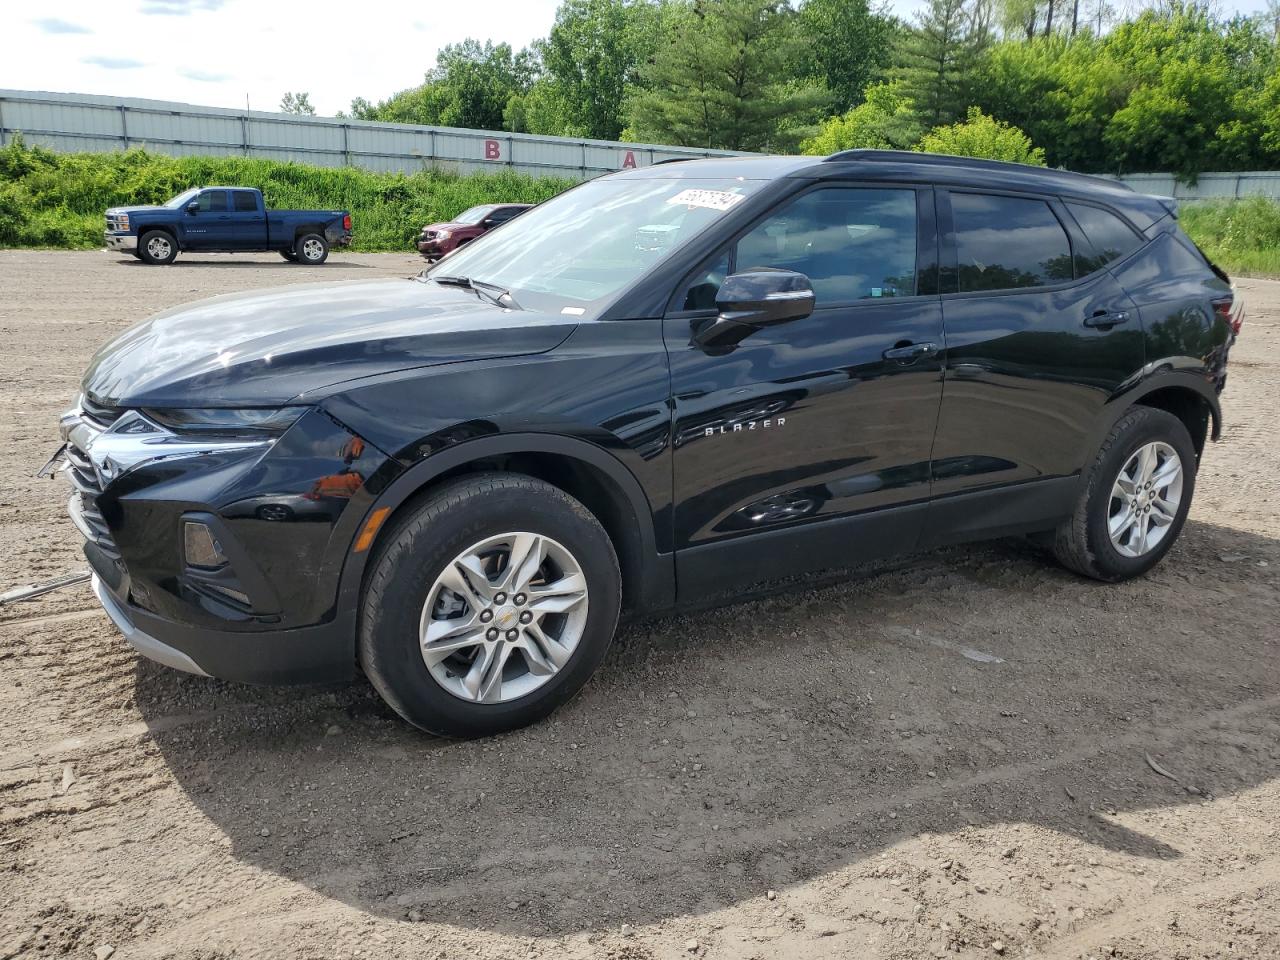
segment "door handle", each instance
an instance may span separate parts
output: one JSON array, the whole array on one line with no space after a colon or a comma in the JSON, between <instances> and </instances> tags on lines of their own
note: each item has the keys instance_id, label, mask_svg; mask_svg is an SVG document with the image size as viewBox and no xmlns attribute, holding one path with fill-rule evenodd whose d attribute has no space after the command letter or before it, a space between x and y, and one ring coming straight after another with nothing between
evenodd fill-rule
<instances>
[{"instance_id":1,"label":"door handle","mask_svg":"<svg viewBox=\"0 0 1280 960\"><path fill-rule=\"evenodd\" d=\"M899 344L892 348L885 350L882 355L884 359L909 364L922 357L931 355L937 352L937 345L930 342Z\"/></svg>"},{"instance_id":2,"label":"door handle","mask_svg":"<svg viewBox=\"0 0 1280 960\"><path fill-rule=\"evenodd\" d=\"M1088 327L1101 328L1108 328L1125 323L1130 319L1129 313L1125 311L1110 312L1106 311L1099 311L1084 320L1084 325Z\"/></svg>"}]
</instances>

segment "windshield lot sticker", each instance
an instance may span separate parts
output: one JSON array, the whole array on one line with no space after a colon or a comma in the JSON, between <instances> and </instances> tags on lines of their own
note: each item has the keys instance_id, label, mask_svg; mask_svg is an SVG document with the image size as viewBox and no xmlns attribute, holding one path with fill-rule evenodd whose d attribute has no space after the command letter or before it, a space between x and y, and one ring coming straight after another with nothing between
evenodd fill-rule
<instances>
[{"instance_id":1,"label":"windshield lot sticker","mask_svg":"<svg viewBox=\"0 0 1280 960\"><path fill-rule=\"evenodd\" d=\"M562 315L579 316L583 315L585 312L585 308L580 307L566 306L561 309Z\"/></svg>"},{"instance_id":2,"label":"windshield lot sticker","mask_svg":"<svg viewBox=\"0 0 1280 960\"><path fill-rule=\"evenodd\" d=\"M740 202L745 199L745 195L727 192L701 189L687 189L666 200L668 204L678 205L683 204L690 208L699 207L725 212Z\"/></svg>"}]
</instances>

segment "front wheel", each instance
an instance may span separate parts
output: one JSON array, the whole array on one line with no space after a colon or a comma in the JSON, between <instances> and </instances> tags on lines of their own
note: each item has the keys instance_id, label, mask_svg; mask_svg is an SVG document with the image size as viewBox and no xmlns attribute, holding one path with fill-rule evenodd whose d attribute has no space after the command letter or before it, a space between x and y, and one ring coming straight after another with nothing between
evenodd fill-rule
<instances>
[{"instance_id":1,"label":"front wheel","mask_svg":"<svg viewBox=\"0 0 1280 960\"><path fill-rule=\"evenodd\" d=\"M176 242L170 233L160 230L154 230L143 234L139 239L138 256L143 262L153 265L166 265L172 263L176 257L178 250Z\"/></svg>"},{"instance_id":2,"label":"front wheel","mask_svg":"<svg viewBox=\"0 0 1280 960\"><path fill-rule=\"evenodd\" d=\"M326 261L329 251L328 242L321 236L317 234L307 234L298 238L295 244L294 251L297 262L307 265L320 265Z\"/></svg>"},{"instance_id":3,"label":"front wheel","mask_svg":"<svg viewBox=\"0 0 1280 960\"><path fill-rule=\"evenodd\" d=\"M611 540L592 514L563 490L524 475L489 473L458 478L405 509L385 535L373 563L363 599L358 652L362 668L385 701L405 719L428 732L451 737L484 736L524 726L546 716L578 692L603 659L616 627L621 597L620 572Z\"/></svg>"},{"instance_id":4,"label":"front wheel","mask_svg":"<svg viewBox=\"0 0 1280 960\"><path fill-rule=\"evenodd\" d=\"M1115 582L1138 576L1153 568L1173 546L1185 522L1194 492L1197 463L1195 449L1185 424L1172 415L1160 409L1137 407L1118 420L1084 478L1084 488L1072 517L1055 532L1054 552L1063 565L1088 577Z\"/></svg>"}]
</instances>

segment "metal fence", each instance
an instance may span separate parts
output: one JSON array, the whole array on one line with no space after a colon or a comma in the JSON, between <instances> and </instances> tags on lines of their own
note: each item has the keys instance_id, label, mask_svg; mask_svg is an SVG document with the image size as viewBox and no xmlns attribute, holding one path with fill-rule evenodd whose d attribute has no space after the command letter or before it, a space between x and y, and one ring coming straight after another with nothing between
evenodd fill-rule
<instances>
[{"instance_id":1,"label":"metal fence","mask_svg":"<svg viewBox=\"0 0 1280 960\"><path fill-rule=\"evenodd\" d=\"M373 170L412 172L426 168L464 173L504 166L528 174L582 179L633 166L647 166L665 159L736 155L730 151L713 151L682 147L565 138L237 110L140 99L90 95L0 90L0 147L19 131L27 142L66 152L115 150L136 147L173 155L235 155L298 161L325 166L357 166ZM1201 174L1194 184L1182 183L1169 173L1130 174L1116 178L1139 191L1189 200L1259 195L1280 199L1280 171Z\"/></svg>"},{"instance_id":2,"label":"metal fence","mask_svg":"<svg viewBox=\"0 0 1280 960\"><path fill-rule=\"evenodd\" d=\"M0 89L0 147L18 132L26 142L65 152L110 151L137 147L172 155L232 155L304 162L324 166L356 166L374 170L412 172L431 168L462 173L505 167L527 174L583 179L624 168L646 166L665 159L734 155L730 152L679 147L387 123L207 107L141 99Z\"/></svg>"},{"instance_id":3,"label":"metal fence","mask_svg":"<svg viewBox=\"0 0 1280 960\"><path fill-rule=\"evenodd\" d=\"M1194 184L1179 182L1173 174L1163 173L1148 173L1127 175L1116 178L1138 192L1173 197L1182 200L1236 198L1256 195L1280 200L1280 171L1252 171L1248 172L1217 172L1200 174Z\"/></svg>"}]
</instances>

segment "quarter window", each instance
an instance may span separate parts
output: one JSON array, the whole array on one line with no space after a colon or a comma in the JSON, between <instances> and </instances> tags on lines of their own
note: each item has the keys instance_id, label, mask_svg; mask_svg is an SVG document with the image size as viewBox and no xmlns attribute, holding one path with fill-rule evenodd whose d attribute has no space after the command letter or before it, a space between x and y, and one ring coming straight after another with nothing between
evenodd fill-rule
<instances>
[{"instance_id":1,"label":"quarter window","mask_svg":"<svg viewBox=\"0 0 1280 960\"><path fill-rule=\"evenodd\" d=\"M221 190L202 192L199 197L199 212L224 212L228 211L226 191Z\"/></svg>"},{"instance_id":2,"label":"quarter window","mask_svg":"<svg viewBox=\"0 0 1280 960\"><path fill-rule=\"evenodd\" d=\"M959 291L985 291L1042 286L1070 281L1074 274L1069 240L1065 230L1048 204L1040 200L986 195L953 193L951 197L957 248Z\"/></svg>"},{"instance_id":3,"label":"quarter window","mask_svg":"<svg viewBox=\"0 0 1280 960\"><path fill-rule=\"evenodd\" d=\"M233 191L234 203L234 208L236 212L257 212L258 207L255 194L245 191Z\"/></svg>"},{"instance_id":4,"label":"quarter window","mask_svg":"<svg viewBox=\"0 0 1280 960\"><path fill-rule=\"evenodd\" d=\"M1093 272L1131 252L1144 242L1140 236L1116 215L1100 208L1081 204L1067 203L1067 208L1082 229L1092 248L1092 256L1077 255L1077 264L1082 275Z\"/></svg>"}]
</instances>

